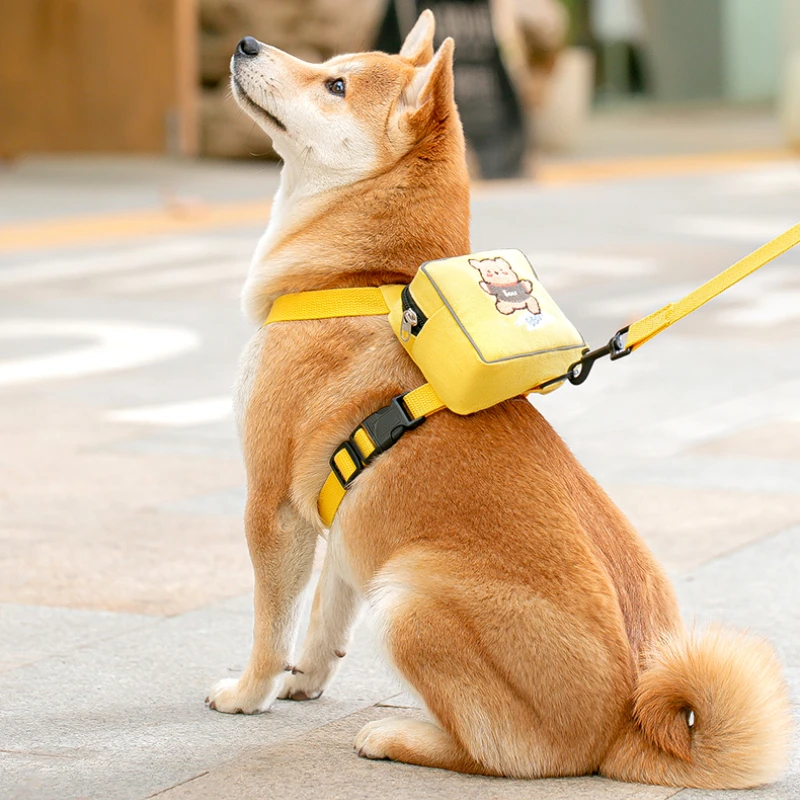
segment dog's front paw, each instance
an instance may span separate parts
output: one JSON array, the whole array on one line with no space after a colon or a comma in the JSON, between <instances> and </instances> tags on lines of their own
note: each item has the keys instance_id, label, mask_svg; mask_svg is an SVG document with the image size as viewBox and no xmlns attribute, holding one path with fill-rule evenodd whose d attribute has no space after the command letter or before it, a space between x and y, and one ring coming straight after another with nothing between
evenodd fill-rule
<instances>
[{"instance_id":1,"label":"dog's front paw","mask_svg":"<svg viewBox=\"0 0 800 800\"><path fill-rule=\"evenodd\" d=\"M329 682L331 675L329 670L310 670L306 671L296 667L292 673L285 678L283 685L278 695L278 699L287 699L299 701L312 700L319 698L323 693Z\"/></svg>"},{"instance_id":2,"label":"dog's front paw","mask_svg":"<svg viewBox=\"0 0 800 800\"><path fill-rule=\"evenodd\" d=\"M238 679L223 679L213 686L206 697L206 702L211 709L224 713L234 714L238 713L249 714L256 714L266 711L274 699L274 693L261 689L257 691L242 685L242 681Z\"/></svg>"}]
</instances>

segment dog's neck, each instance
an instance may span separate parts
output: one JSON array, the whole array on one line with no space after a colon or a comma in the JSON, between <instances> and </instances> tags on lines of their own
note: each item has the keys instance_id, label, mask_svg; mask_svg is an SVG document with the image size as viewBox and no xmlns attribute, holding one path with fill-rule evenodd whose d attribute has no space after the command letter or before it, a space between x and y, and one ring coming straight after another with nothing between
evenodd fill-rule
<instances>
[{"instance_id":1,"label":"dog's neck","mask_svg":"<svg viewBox=\"0 0 800 800\"><path fill-rule=\"evenodd\" d=\"M408 283L424 261L469 253L469 181L465 166L460 129L445 148L438 140L434 159L419 148L383 173L344 186L304 178L302 163L284 166L269 225L256 250L241 300L246 316L256 323L263 323L275 298L285 293L354 286L375 286L390 283Z\"/></svg>"}]
</instances>

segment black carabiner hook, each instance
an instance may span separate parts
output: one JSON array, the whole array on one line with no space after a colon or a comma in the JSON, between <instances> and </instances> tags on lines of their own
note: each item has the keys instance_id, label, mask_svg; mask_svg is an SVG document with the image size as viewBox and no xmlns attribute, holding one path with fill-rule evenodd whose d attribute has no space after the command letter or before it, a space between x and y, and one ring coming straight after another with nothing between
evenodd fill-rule
<instances>
[{"instance_id":1,"label":"black carabiner hook","mask_svg":"<svg viewBox=\"0 0 800 800\"><path fill-rule=\"evenodd\" d=\"M631 348L623 346L622 338L628 331L630 327L626 326L618 331L609 341L607 345L592 351L587 352L580 360L571 366L567 374L568 380L574 385L580 385L587 379L595 362L602 357L609 356L612 361L626 356L632 352Z\"/></svg>"}]
</instances>

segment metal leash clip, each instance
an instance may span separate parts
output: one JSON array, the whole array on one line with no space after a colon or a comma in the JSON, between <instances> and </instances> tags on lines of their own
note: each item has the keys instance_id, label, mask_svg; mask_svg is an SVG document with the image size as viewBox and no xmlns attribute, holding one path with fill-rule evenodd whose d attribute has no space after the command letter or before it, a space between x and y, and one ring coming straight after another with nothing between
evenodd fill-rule
<instances>
[{"instance_id":1,"label":"metal leash clip","mask_svg":"<svg viewBox=\"0 0 800 800\"><path fill-rule=\"evenodd\" d=\"M618 331L609 341L607 345L592 351L587 352L580 360L571 366L566 376L572 385L580 385L587 379L595 362L600 358L607 356L613 361L628 355L632 352L631 348L624 346L623 337L628 333L629 325Z\"/></svg>"}]
</instances>

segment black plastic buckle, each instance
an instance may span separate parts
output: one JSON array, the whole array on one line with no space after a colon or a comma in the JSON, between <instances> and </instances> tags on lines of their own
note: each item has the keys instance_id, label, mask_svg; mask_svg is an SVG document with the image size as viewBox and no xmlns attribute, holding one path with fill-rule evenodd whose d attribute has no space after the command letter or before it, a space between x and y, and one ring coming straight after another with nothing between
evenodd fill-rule
<instances>
[{"instance_id":1,"label":"black plastic buckle","mask_svg":"<svg viewBox=\"0 0 800 800\"><path fill-rule=\"evenodd\" d=\"M417 427L425 421L425 417L413 418L406 408L403 401L405 393L392 399L389 405L380 409L363 420L356 430L363 427L376 448L369 456L362 457L363 463L368 464L376 457L390 448L408 431ZM348 441L359 451L352 434Z\"/></svg>"},{"instance_id":2,"label":"black plastic buckle","mask_svg":"<svg viewBox=\"0 0 800 800\"><path fill-rule=\"evenodd\" d=\"M353 443L352 438L345 441L337 447L329 461L329 465L343 489L347 490L358 476L364 470L364 463L359 453L357 446ZM346 451L352 460L356 467L349 479L345 478L335 461L335 456L342 450Z\"/></svg>"},{"instance_id":3,"label":"black plastic buckle","mask_svg":"<svg viewBox=\"0 0 800 800\"><path fill-rule=\"evenodd\" d=\"M612 361L626 356L632 352L631 348L624 346L621 339L628 331L630 327L626 326L618 331L609 341L607 345L592 351L587 352L580 360L571 366L566 376L572 385L580 385L587 379L596 360L608 355Z\"/></svg>"}]
</instances>

